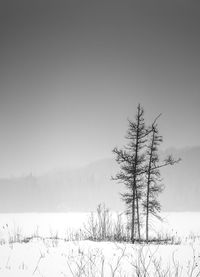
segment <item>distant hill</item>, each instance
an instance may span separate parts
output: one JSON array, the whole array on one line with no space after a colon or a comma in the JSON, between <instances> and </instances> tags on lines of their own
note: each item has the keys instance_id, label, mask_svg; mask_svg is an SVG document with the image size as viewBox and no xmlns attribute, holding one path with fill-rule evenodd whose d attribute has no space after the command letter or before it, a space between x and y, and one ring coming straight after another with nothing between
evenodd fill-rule
<instances>
[{"instance_id":1,"label":"distant hill","mask_svg":"<svg viewBox=\"0 0 200 277\"><path fill-rule=\"evenodd\" d=\"M120 198L119 192L123 192L124 188L123 184L118 184L110 179L117 172L118 166L113 159L106 159L94 162L84 167L76 169L59 170L50 172L40 177L29 176L20 178L0 179L0 212L49 212L82 211L89 211L94 210L99 203L104 202L110 209L117 210L121 210L125 207ZM200 211L200 180L199 176L200 168L200 147L194 147L177 150L172 148L161 155L164 156L168 153L173 153L175 156L183 158L180 163L172 167L168 167L162 170L163 183L165 184L165 190L160 198L164 211Z\"/></svg>"}]
</instances>

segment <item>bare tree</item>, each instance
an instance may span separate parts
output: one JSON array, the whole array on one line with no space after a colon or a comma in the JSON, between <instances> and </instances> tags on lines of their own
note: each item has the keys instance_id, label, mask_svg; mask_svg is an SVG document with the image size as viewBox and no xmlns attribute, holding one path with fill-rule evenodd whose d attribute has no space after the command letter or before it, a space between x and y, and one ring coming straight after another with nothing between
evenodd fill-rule
<instances>
[{"instance_id":1,"label":"bare tree","mask_svg":"<svg viewBox=\"0 0 200 277\"><path fill-rule=\"evenodd\" d=\"M143 186L144 182L142 181L144 172L145 154L145 146L147 139L148 132L145 125L144 118L144 111L140 104L139 104L137 108L137 113L134 121L128 121L129 125L127 134L126 138L130 142L122 149L114 148L113 152L116 156L116 160L120 166L120 171L113 179L118 181L124 183L127 189L127 192L122 194L122 198L127 205L128 212L132 213L131 214L131 240L133 244L135 241L135 224L137 223L137 227L138 237L140 241L140 201L142 196Z\"/></svg>"},{"instance_id":2,"label":"bare tree","mask_svg":"<svg viewBox=\"0 0 200 277\"><path fill-rule=\"evenodd\" d=\"M166 158L161 164L159 161L159 153L158 155L159 146L163 140L161 135L159 135L158 127L156 122L159 116L155 120L152 125L149 134L149 144L147 145L147 149L146 154L147 164L145 172L146 176L146 196L143 205L146 215L146 241L148 244L149 238L149 218L150 214L160 219L159 213L161 209L160 203L158 199L158 195L163 191L163 184L161 183L161 179L160 168L165 166L172 165L180 161L180 159L176 160L171 155Z\"/></svg>"}]
</instances>

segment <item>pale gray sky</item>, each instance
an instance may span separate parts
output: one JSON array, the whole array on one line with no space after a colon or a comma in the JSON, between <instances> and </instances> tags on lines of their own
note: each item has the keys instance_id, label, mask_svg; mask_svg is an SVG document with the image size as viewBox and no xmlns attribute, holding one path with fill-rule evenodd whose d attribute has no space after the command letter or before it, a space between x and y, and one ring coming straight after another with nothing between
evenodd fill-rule
<instances>
[{"instance_id":1,"label":"pale gray sky","mask_svg":"<svg viewBox=\"0 0 200 277\"><path fill-rule=\"evenodd\" d=\"M109 1L50 1L1 1L0 16L0 32L1 36L0 57L0 176L16 174L39 173L55 167L83 164L98 159L111 156L113 146L125 144L124 136L127 128L127 118L134 118L137 104L141 103L145 109L147 121L150 122L159 113L163 114L160 120L160 129L164 139L163 148L192 146L199 145L200 129L199 121L200 115L200 41L199 30L200 22L198 1Z\"/></svg>"}]
</instances>

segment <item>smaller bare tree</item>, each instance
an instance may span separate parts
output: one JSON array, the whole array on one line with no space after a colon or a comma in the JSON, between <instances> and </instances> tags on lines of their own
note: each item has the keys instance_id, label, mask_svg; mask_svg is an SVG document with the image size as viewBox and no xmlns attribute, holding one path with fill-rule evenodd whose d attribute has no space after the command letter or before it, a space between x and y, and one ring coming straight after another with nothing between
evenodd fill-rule
<instances>
[{"instance_id":1,"label":"smaller bare tree","mask_svg":"<svg viewBox=\"0 0 200 277\"><path fill-rule=\"evenodd\" d=\"M143 206L146 212L146 241L148 244L149 238L149 218L150 214L160 219L159 213L161 209L161 205L158 199L158 195L163 191L163 186L160 172L160 168L165 166L172 165L180 161L180 159L176 160L170 154L161 164L160 162L158 150L159 150L159 146L163 141L162 137L159 133L157 124L157 120L160 115L159 115L152 124L151 129L149 143L147 146L147 150L146 154L148 162L146 168L146 197L143 203Z\"/></svg>"}]
</instances>

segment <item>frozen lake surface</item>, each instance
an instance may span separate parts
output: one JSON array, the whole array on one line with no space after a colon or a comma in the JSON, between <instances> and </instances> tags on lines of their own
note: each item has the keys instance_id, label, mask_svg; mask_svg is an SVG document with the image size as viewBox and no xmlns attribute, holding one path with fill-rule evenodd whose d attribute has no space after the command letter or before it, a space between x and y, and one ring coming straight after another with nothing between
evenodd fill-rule
<instances>
[{"instance_id":1,"label":"frozen lake surface","mask_svg":"<svg viewBox=\"0 0 200 277\"><path fill-rule=\"evenodd\" d=\"M0 214L0 235L5 232L5 227L11 231L19 230L25 235L30 235L36 231L43 235L48 235L52 232L58 232L61 237L65 236L66 231L76 231L84 229L84 224L87 224L90 213L22 213L18 214ZM151 227L152 231L155 231L155 234L160 233L168 233L172 235L177 235L181 237L192 235L196 235L200 234L200 212L171 212L169 213L162 213L163 222L159 222L158 220L151 221ZM116 213L113 212L112 215L115 219Z\"/></svg>"}]
</instances>

